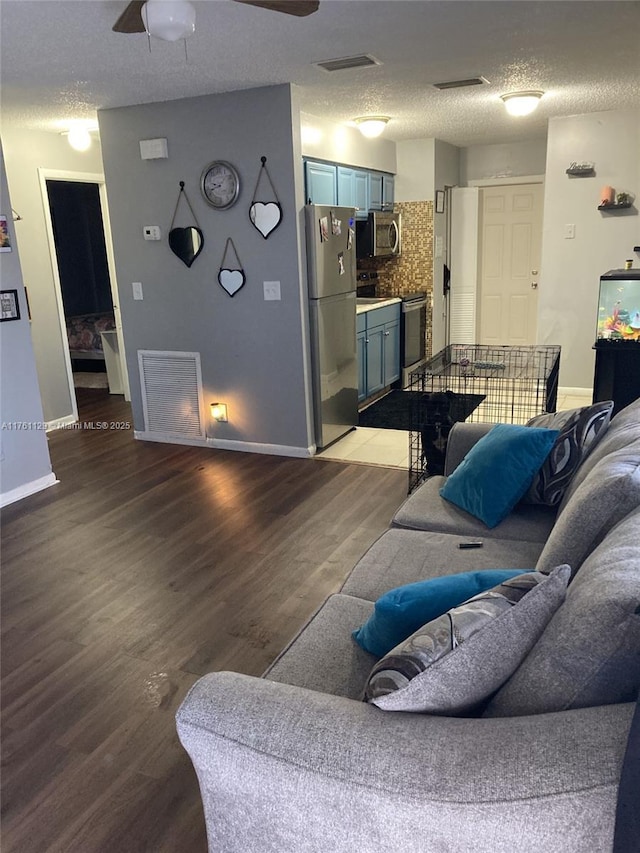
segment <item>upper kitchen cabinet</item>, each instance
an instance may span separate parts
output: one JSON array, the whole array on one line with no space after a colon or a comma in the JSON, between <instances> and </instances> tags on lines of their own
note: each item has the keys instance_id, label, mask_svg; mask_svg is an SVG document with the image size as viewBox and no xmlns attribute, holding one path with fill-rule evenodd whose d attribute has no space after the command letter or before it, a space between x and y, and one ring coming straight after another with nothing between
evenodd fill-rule
<instances>
[{"instance_id":1,"label":"upper kitchen cabinet","mask_svg":"<svg viewBox=\"0 0 640 853\"><path fill-rule=\"evenodd\" d=\"M365 171L342 166L337 166L337 205L356 208L356 219L366 219L369 208L369 174Z\"/></svg>"},{"instance_id":2,"label":"upper kitchen cabinet","mask_svg":"<svg viewBox=\"0 0 640 853\"><path fill-rule=\"evenodd\" d=\"M394 202L394 194L395 180L393 175L384 173L382 175L382 210L392 210Z\"/></svg>"},{"instance_id":3,"label":"upper kitchen cabinet","mask_svg":"<svg viewBox=\"0 0 640 853\"><path fill-rule=\"evenodd\" d=\"M309 160L304 160L305 177L305 200L315 204L337 205L356 208L356 219L366 219L370 210L387 210L393 208L394 196L394 175L387 173L375 172L340 164Z\"/></svg>"},{"instance_id":4,"label":"upper kitchen cabinet","mask_svg":"<svg viewBox=\"0 0 640 853\"><path fill-rule=\"evenodd\" d=\"M305 177L306 199L314 204L327 205L334 205L338 204L337 193L337 165L307 160L305 164Z\"/></svg>"}]
</instances>

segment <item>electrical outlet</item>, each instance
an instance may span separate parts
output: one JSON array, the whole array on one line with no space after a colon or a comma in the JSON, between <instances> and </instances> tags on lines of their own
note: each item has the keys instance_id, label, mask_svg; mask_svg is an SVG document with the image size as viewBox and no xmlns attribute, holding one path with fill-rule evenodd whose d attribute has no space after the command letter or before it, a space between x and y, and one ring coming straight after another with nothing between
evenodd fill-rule
<instances>
[{"instance_id":1,"label":"electrical outlet","mask_svg":"<svg viewBox=\"0 0 640 853\"><path fill-rule=\"evenodd\" d=\"M133 299L137 301L143 300L143 291L141 282L132 282Z\"/></svg>"},{"instance_id":2,"label":"electrical outlet","mask_svg":"<svg viewBox=\"0 0 640 853\"><path fill-rule=\"evenodd\" d=\"M264 297L264 301L277 301L281 300L281 296L280 281L263 281Z\"/></svg>"}]
</instances>

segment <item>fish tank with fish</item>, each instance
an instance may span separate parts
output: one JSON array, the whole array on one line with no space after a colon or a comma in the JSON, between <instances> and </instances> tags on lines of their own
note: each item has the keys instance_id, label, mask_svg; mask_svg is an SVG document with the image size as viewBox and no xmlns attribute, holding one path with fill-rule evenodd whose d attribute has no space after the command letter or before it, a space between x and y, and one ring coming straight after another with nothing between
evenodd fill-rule
<instances>
[{"instance_id":1,"label":"fish tank with fish","mask_svg":"<svg viewBox=\"0 0 640 853\"><path fill-rule=\"evenodd\" d=\"M606 272L600 279L596 341L597 348L612 345L640 345L640 269L619 269Z\"/></svg>"}]
</instances>

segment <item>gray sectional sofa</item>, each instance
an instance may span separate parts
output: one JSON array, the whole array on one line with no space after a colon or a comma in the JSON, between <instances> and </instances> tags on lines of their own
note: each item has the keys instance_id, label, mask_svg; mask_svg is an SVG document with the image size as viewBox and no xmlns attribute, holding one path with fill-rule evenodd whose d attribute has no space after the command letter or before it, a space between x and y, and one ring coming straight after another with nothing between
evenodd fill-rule
<instances>
[{"instance_id":1,"label":"gray sectional sofa","mask_svg":"<svg viewBox=\"0 0 640 853\"><path fill-rule=\"evenodd\" d=\"M210 850L238 853L371 853L382 850L404 853L579 853L612 851L619 780L640 680L640 404L639 400L616 415L573 475L558 508L519 504L507 518L491 530L438 494L444 478L431 477L401 505L389 528L358 562L340 592L329 598L261 679L230 672L210 673L194 685L177 713L178 734L193 762L201 789ZM362 701L363 689L376 659L354 642L351 633L370 617L376 599L390 588L432 577L485 568L534 568L546 574L563 563L572 569L566 597L518 668L476 714L467 717L386 711ZM489 426L459 423L452 431L447 449L446 478ZM460 550L458 544L469 539L482 540L483 548Z\"/></svg>"}]
</instances>

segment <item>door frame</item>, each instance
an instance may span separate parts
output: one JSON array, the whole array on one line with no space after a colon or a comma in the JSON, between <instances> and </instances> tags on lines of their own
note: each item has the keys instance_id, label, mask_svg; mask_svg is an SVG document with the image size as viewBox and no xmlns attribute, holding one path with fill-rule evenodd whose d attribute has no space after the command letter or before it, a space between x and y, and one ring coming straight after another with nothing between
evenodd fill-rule
<instances>
[{"instance_id":1,"label":"door frame","mask_svg":"<svg viewBox=\"0 0 640 853\"><path fill-rule=\"evenodd\" d=\"M468 187L474 187L480 189L497 186L514 185L541 184L544 188L545 178L545 174L535 174L537 175L509 176L469 180L466 185ZM479 333L479 319L477 307L480 296L480 267L478 263L477 272L475 306L476 304L474 321L476 330L476 341ZM476 255L479 256L481 235L478 227L476 250ZM542 231L544 228L544 206L543 212Z\"/></svg>"},{"instance_id":2,"label":"door frame","mask_svg":"<svg viewBox=\"0 0 640 853\"><path fill-rule=\"evenodd\" d=\"M63 353L72 408L72 415L62 421L56 421L55 426L62 426L65 422L72 423L78 420L77 402L67 334L64 307L50 206L46 182L50 180L94 184L98 186L108 271L115 321L116 333L119 349L121 373L125 400L130 401L129 377L127 372L115 270L115 263L111 233L105 179L103 174L58 170L41 167L38 172L51 265L58 316L58 322L63 345Z\"/></svg>"}]
</instances>

